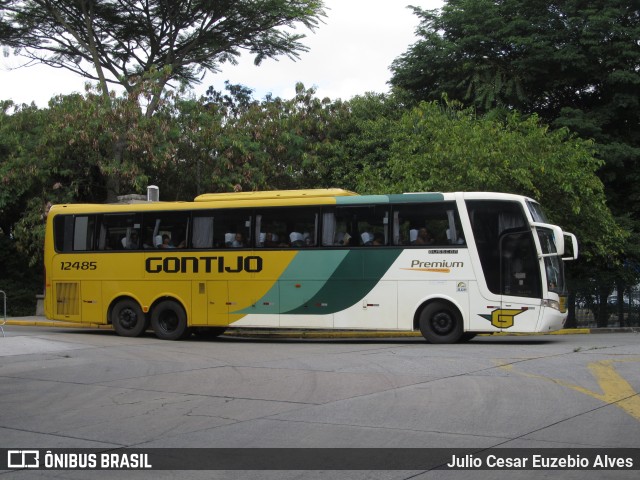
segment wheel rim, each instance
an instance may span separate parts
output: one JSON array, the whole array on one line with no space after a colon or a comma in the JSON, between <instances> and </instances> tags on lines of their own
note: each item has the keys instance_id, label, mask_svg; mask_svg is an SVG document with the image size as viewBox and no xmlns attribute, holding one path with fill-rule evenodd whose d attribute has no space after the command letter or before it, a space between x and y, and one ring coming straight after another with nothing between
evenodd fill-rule
<instances>
[{"instance_id":1,"label":"wheel rim","mask_svg":"<svg viewBox=\"0 0 640 480\"><path fill-rule=\"evenodd\" d=\"M132 330L137 326L138 322L138 317L136 313L133 309L129 308L125 308L120 311L118 316L118 320L121 327L127 330Z\"/></svg>"},{"instance_id":2,"label":"wheel rim","mask_svg":"<svg viewBox=\"0 0 640 480\"><path fill-rule=\"evenodd\" d=\"M166 310L159 315L158 322L159 325L162 330L167 333L172 333L178 328L179 324L179 318L175 312Z\"/></svg>"},{"instance_id":3,"label":"wheel rim","mask_svg":"<svg viewBox=\"0 0 640 480\"><path fill-rule=\"evenodd\" d=\"M432 316L430 323L432 328L433 332L439 335L446 335L450 333L454 330L456 324L455 320L451 314L447 312L438 312Z\"/></svg>"}]
</instances>

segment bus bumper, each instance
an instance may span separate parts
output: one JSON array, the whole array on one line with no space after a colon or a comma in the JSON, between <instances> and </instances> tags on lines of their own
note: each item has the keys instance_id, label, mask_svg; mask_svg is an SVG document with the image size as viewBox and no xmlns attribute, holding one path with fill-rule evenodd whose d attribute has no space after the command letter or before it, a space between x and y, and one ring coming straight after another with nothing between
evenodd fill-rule
<instances>
[{"instance_id":1,"label":"bus bumper","mask_svg":"<svg viewBox=\"0 0 640 480\"><path fill-rule=\"evenodd\" d=\"M567 316L567 312L563 313L554 308L548 307L542 307L542 310L540 318L540 323L538 326L537 331L543 333L555 331L559 330L563 328L566 322Z\"/></svg>"}]
</instances>

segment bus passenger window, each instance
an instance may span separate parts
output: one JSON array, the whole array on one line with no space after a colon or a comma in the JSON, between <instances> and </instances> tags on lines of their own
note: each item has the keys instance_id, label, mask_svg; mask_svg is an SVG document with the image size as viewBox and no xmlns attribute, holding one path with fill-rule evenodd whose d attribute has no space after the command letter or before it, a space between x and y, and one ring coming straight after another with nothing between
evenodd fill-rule
<instances>
[{"instance_id":1,"label":"bus passenger window","mask_svg":"<svg viewBox=\"0 0 640 480\"><path fill-rule=\"evenodd\" d=\"M102 214L99 224L98 240L97 250L131 250L139 248L139 244L136 239L136 245L134 248L134 242L133 235L137 236L141 226L140 215L133 213L125 214Z\"/></svg>"},{"instance_id":2,"label":"bus passenger window","mask_svg":"<svg viewBox=\"0 0 640 480\"><path fill-rule=\"evenodd\" d=\"M144 215L143 230L142 238L144 239L143 244L144 248L170 249L175 248L185 248L190 226L190 212L178 212L166 212L148 213Z\"/></svg>"},{"instance_id":3,"label":"bus passenger window","mask_svg":"<svg viewBox=\"0 0 640 480\"><path fill-rule=\"evenodd\" d=\"M388 244L388 209L386 205L377 205L373 206L353 206L337 207L333 210L323 214L323 245L343 247L350 246L383 246Z\"/></svg>"},{"instance_id":4,"label":"bus passenger window","mask_svg":"<svg viewBox=\"0 0 640 480\"><path fill-rule=\"evenodd\" d=\"M443 202L418 205L398 205L394 208L393 223L393 241L395 245L429 246L460 245L464 245L464 238L461 232L460 222L455 202Z\"/></svg>"},{"instance_id":5,"label":"bus passenger window","mask_svg":"<svg viewBox=\"0 0 640 480\"><path fill-rule=\"evenodd\" d=\"M319 209L315 208L311 209L307 207L284 207L282 208L271 208L260 211L256 216L256 246L264 248L304 248L317 246L316 234L319 216Z\"/></svg>"}]
</instances>

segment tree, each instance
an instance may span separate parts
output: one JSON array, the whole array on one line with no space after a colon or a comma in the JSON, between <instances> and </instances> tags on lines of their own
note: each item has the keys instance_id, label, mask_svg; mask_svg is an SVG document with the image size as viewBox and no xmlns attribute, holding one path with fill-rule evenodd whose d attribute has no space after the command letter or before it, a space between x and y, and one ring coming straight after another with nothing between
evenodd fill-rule
<instances>
[{"instance_id":1,"label":"tree","mask_svg":"<svg viewBox=\"0 0 640 480\"><path fill-rule=\"evenodd\" d=\"M334 143L335 120L347 109L345 102L316 98L314 89L307 89L299 83L294 97L290 99L268 97L261 101L253 100L251 90L243 86L227 84L225 93L209 90L207 96L198 101L189 100L177 106L175 115L180 126L180 140L178 146L178 155L184 168L191 170L198 179L195 183L191 181L183 190L198 193L238 190L311 188L326 184L330 178L330 169L326 159Z\"/></svg>"},{"instance_id":2,"label":"tree","mask_svg":"<svg viewBox=\"0 0 640 480\"><path fill-rule=\"evenodd\" d=\"M287 31L300 23L310 29L315 28L324 13L321 0L237 0L233 1L107 0L14 0L4 2L4 28L0 29L2 44L13 48L29 61L67 69L99 84L104 98L108 102L109 85L119 84L130 94L142 73L153 71L165 71L147 107L147 116L154 112L165 85L172 80L188 83L198 82L203 71L216 71L223 62L234 62L244 49L255 56L255 63L282 55L294 58L307 49L300 41L304 35Z\"/></svg>"},{"instance_id":3,"label":"tree","mask_svg":"<svg viewBox=\"0 0 640 480\"><path fill-rule=\"evenodd\" d=\"M640 222L640 196L633 193L640 176L640 46L640 5L637 1L609 0L552 2L548 0L449 0L441 12L413 9L422 21L418 33L421 38L393 63L392 85L410 92L416 100L439 100L443 94L477 108L481 113L493 109L514 109L526 114L535 114L554 127L567 127L584 138L594 139L598 146L598 154L605 162L601 173L614 213L618 215L631 211L635 220Z\"/></svg>"},{"instance_id":4,"label":"tree","mask_svg":"<svg viewBox=\"0 0 640 480\"><path fill-rule=\"evenodd\" d=\"M524 113L535 113L548 122L558 118L563 108L583 109L608 103L622 105L622 98L637 105L637 86L640 81L640 47L636 41L640 32L640 12L638 3L625 0L609 0L552 2L548 0L449 0L441 11L412 8L421 21L417 34L421 38L392 64L392 84L413 93L419 100L438 100L444 92L450 97L472 104L481 111L499 107L516 109ZM634 105L627 105L626 112L631 113Z\"/></svg>"},{"instance_id":5,"label":"tree","mask_svg":"<svg viewBox=\"0 0 640 480\"><path fill-rule=\"evenodd\" d=\"M97 83L106 109L115 109L110 85L121 85L132 100L137 95L140 106L144 105L147 119L154 115L172 81L187 84L198 82L205 71L216 71L223 62L235 63L242 50L255 55L255 63L282 55L295 58L307 48L302 44L303 34L289 32L299 24L314 30L324 13L322 0L256 0L214 1L208 0L186 1L150 0L4 0L0 27L0 43L27 59L27 64L38 63L69 70ZM114 139L112 151L114 168L106 177L108 200L114 200L124 186L119 175L127 147L126 134Z\"/></svg>"}]
</instances>

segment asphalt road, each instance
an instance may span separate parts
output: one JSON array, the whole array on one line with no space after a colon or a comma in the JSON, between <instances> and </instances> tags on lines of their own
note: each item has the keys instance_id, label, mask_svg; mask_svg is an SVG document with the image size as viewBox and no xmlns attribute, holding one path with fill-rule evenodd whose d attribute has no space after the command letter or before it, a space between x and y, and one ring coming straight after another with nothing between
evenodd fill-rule
<instances>
[{"instance_id":1,"label":"asphalt road","mask_svg":"<svg viewBox=\"0 0 640 480\"><path fill-rule=\"evenodd\" d=\"M429 345L420 338L366 339L284 339L223 337L213 340L161 341L150 335L133 339L119 337L109 330L8 326L0 340L0 448L93 448L105 451L120 447L173 449L180 448L484 448L640 448L640 335L631 333L571 335L479 337L466 344ZM18 470L0 472L1 478L267 478L442 479L475 478L637 478L638 471L329 471L209 471L155 472Z\"/></svg>"}]
</instances>

